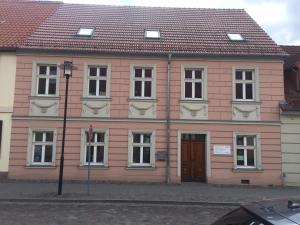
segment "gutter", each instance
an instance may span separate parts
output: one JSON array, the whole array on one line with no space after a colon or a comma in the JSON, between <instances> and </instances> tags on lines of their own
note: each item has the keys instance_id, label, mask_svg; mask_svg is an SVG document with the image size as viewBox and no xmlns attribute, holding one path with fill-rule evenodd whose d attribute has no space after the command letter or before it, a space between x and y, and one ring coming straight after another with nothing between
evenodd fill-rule
<instances>
[{"instance_id":1,"label":"gutter","mask_svg":"<svg viewBox=\"0 0 300 225\"><path fill-rule=\"evenodd\" d=\"M167 82L166 86L167 92L166 114L166 183L169 184L171 183L170 176L170 90L171 72L171 64L172 54L168 54L168 58L167 75Z\"/></svg>"}]
</instances>

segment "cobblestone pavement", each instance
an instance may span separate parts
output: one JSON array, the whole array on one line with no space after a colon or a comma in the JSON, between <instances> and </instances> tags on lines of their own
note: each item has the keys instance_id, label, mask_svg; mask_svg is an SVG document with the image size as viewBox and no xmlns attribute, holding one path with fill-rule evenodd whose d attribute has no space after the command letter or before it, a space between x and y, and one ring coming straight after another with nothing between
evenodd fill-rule
<instances>
[{"instance_id":1,"label":"cobblestone pavement","mask_svg":"<svg viewBox=\"0 0 300 225\"><path fill-rule=\"evenodd\" d=\"M215 221L215 220L235 208L232 207L210 206L191 206L177 205L125 204L88 204L42 203L16 203L0 202L0 224L11 225L31 225L35 224L42 225L85 225L89 224L100 225L170 225L208 225Z\"/></svg>"},{"instance_id":2,"label":"cobblestone pavement","mask_svg":"<svg viewBox=\"0 0 300 225\"><path fill-rule=\"evenodd\" d=\"M296 198L300 199L300 188L265 187L233 186L217 186L198 183L185 183L180 185L176 184L167 185L165 184L145 184L123 183L91 183L91 196L86 195L87 188L86 184L80 183L64 183L63 188L63 199L88 200L124 200L147 201L167 201L190 202L217 202L222 203L226 202L243 203L269 199L292 198ZM57 183L20 182L0 182L0 199L27 198L38 198L57 199Z\"/></svg>"}]
</instances>

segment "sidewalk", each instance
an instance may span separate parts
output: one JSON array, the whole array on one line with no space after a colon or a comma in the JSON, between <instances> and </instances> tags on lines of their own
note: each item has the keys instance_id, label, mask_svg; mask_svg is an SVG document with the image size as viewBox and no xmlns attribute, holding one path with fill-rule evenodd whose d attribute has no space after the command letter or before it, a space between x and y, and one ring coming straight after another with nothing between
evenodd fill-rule
<instances>
[{"instance_id":1,"label":"sidewalk","mask_svg":"<svg viewBox=\"0 0 300 225\"><path fill-rule=\"evenodd\" d=\"M219 186L197 183L185 183L180 185L176 184L141 184L119 183L91 183L91 195L87 196L87 185L82 183L64 183L63 188L63 197L57 197L57 183L18 182L0 182L0 201L13 200L17 201L26 199L40 201L56 201L60 200L67 201L83 201L132 202L144 202L161 203L165 202L174 203L205 204L209 203L216 204L236 204L245 203L262 200L286 198L296 198L300 199L300 188L262 187L232 186Z\"/></svg>"}]
</instances>

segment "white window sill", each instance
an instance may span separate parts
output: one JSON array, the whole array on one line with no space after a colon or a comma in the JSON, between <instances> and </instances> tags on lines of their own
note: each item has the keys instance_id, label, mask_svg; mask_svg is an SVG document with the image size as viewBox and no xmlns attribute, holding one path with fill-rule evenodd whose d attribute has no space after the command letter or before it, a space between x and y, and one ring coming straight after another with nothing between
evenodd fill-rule
<instances>
[{"instance_id":1,"label":"white window sill","mask_svg":"<svg viewBox=\"0 0 300 225\"><path fill-rule=\"evenodd\" d=\"M262 173L264 170L256 168L242 167L237 167L239 168L234 168L233 171L235 173Z\"/></svg>"},{"instance_id":2,"label":"white window sill","mask_svg":"<svg viewBox=\"0 0 300 225\"><path fill-rule=\"evenodd\" d=\"M91 169L109 169L109 166L103 165L94 165L96 164L92 165L91 163L90 168ZM82 165L78 167L81 169L88 169L89 166L87 165Z\"/></svg>"},{"instance_id":3,"label":"white window sill","mask_svg":"<svg viewBox=\"0 0 300 225\"><path fill-rule=\"evenodd\" d=\"M128 170L153 170L157 169L153 166L149 165L146 166L140 165L141 166L137 165L132 165L125 168Z\"/></svg>"},{"instance_id":4,"label":"white window sill","mask_svg":"<svg viewBox=\"0 0 300 225\"><path fill-rule=\"evenodd\" d=\"M208 100L200 99L182 99L180 100L179 101L179 102L188 103L208 103Z\"/></svg>"},{"instance_id":5,"label":"white window sill","mask_svg":"<svg viewBox=\"0 0 300 225\"><path fill-rule=\"evenodd\" d=\"M31 96L27 97L31 100L42 99L59 100L62 98L60 96L48 95L38 95L34 96Z\"/></svg>"},{"instance_id":6,"label":"white window sill","mask_svg":"<svg viewBox=\"0 0 300 225\"><path fill-rule=\"evenodd\" d=\"M32 169L54 169L58 168L54 165L28 165L26 166L25 167L25 168Z\"/></svg>"},{"instance_id":7,"label":"white window sill","mask_svg":"<svg viewBox=\"0 0 300 225\"><path fill-rule=\"evenodd\" d=\"M108 97L93 96L89 96L87 97L81 97L81 101L112 101L112 98Z\"/></svg>"},{"instance_id":8,"label":"white window sill","mask_svg":"<svg viewBox=\"0 0 300 225\"><path fill-rule=\"evenodd\" d=\"M140 97L142 98L138 98L134 97L136 98L128 98L129 103L130 102L133 101L148 102L157 102L157 99L153 98L144 98Z\"/></svg>"},{"instance_id":9,"label":"white window sill","mask_svg":"<svg viewBox=\"0 0 300 225\"><path fill-rule=\"evenodd\" d=\"M233 99L232 104L255 104L260 105L261 103L261 101L249 100L234 100Z\"/></svg>"}]
</instances>

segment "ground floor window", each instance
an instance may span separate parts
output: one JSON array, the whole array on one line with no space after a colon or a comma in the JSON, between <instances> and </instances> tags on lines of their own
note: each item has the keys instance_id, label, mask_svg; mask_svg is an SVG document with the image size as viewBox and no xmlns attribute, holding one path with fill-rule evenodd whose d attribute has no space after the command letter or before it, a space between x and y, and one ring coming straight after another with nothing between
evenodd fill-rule
<instances>
[{"instance_id":1,"label":"ground floor window","mask_svg":"<svg viewBox=\"0 0 300 225\"><path fill-rule=\"evenodd\" d=\"M154 164L154 142L154 132L150 131L143 131L145 132L139 131L132 131L130 135L129 146L130 144L129 151L129 162L130 166L153 166Z\"/></svg>"},{"instance_id":2,"label":"ground floor window","mask_svg":"<svg viewBox=\"0 0 300 225\"><path fill-rule=\"evenodd\" d=\"M38 129L36 130L30 130L30 136L31 140L30 147L30 159L29 161L31 165L54 165L55 153L56 134L55 130L44 130Z\"/></svg>"},{"instance_id":3,"label":"ground floor window","mask_svg":"<svg viewBox=\"0 0 300 225\"><path fill-rule=\"evenodd\" d=\"M82 165L88 165L89 161L91 165L96 165L105 166L109 163L107 161L108 155L108 131L106 130L94 130L91 136L91 141L90 139L88 130L83 130L83 134L82 153Z\"/></svg>"},{"instance_id":4,"label":"ground floor window","mask_svg":"<svg viewBox=\"0 0 300 225\"><path fill-rule=\"evenodd\" d=\"M235 167L238 168L257 168L259 164L260 152L259 153L258 136L255 134L236 134L234 139L235 145Z\"/></svg>"}]
</instances>

